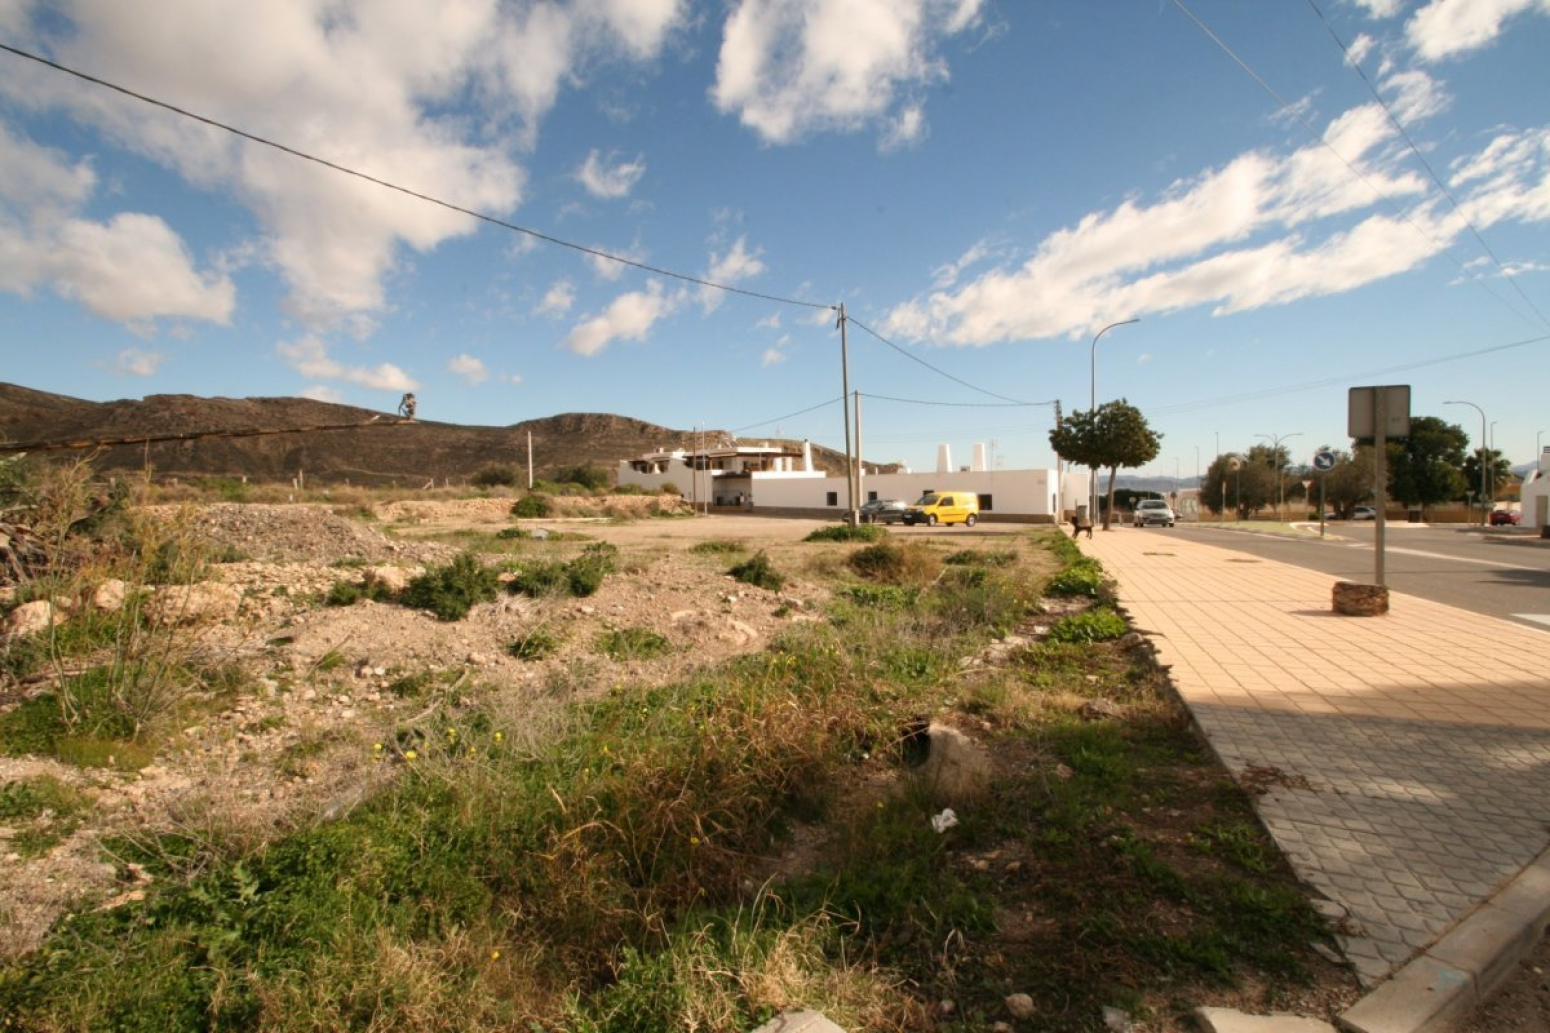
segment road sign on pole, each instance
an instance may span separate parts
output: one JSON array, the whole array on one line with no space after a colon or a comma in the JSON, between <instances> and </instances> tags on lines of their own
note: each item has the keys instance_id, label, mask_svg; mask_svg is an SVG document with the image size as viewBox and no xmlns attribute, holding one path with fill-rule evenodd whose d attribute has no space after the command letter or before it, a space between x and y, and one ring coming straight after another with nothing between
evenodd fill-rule
<instances>
[{"instance_id":1,"label":"road sign on pole","mask_svg":"<svg viewBox=\"0 0 1550 1033\"><path fill-rule=\"evenodd\" d=\"M1371 439L1374 448L1375 546L1375 584L1381 588L1385 585L1386 507L1387 495L1386 444L1387 438L1408 436L1410 429L1410 387L1405 385L1350 388L1348 397L1349 433L1356 440Z\"/></svg>"}]
</instances>

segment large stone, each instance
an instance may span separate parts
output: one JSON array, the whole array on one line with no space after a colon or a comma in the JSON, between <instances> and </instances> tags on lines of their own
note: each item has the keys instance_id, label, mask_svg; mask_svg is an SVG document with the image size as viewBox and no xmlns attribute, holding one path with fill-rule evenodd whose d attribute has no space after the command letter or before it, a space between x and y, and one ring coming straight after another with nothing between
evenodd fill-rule
<instances>
[{"instance_id":1,"label":"large stone","mask_svg":"<svg viewBox=\"0 0 1550 1033\"><path fill-rule=\"evenodd\" d=\"M122 609L125 603L127 594L127 584L120 579L112 578L103 581L93 589L87 599L87 605L98 612L115 613Z\"/></svg>"},{"instance_id":2,"label":"large stone","mask_svg":"<svg viewBox=\"0 0 1550 1033\"><path fill-rule=\"evenodd\" d=\"M1389 594L1386 586L1341 581L1334 584L1333 592L1333 608L1336 613L1355 616L1377 616L1387 614L1389 607Z\"/></svg>"},{"instance_id":3,"label":"large stone","mask_svg":"<svg viewBox=\"0 0 1550 1033\"><path fill-rule=\"evenodd\" d=\"M754 1033L845 1033L845 1031L818 1012L804 1010L789 1012L777 1016L758 1028Z\"/></svg>"},{"instance_id":4,"label":"large stone","mask_svg":"<svg viewBox=\"0 0 1550 1033\"><path fill-rule=\"evenodd\" d=\"M241 592L233 586L215 583L167 586L158 590L148 606L148 613L153 621L163 624L193 624L226 620L236 617L241 605Z\"/></svg>"},{"instance_id":5,"label":"large stone","mask_svg":"<svg viewBox=\"0 0 1550 1033\"><path fill-rule=\"evenodd\" d=\"M990 760L984 749L959 730L949 726L933 723L926 729L929 741L927 755L916 775L928 788L934 801L943 805L961 804L980 798L988 791L991 774Z\"/></svg>"},{"instance_id":6,"label":"large stone","mask_svg":"<svg viewBox=\"0 0 1550 1033\"><path fill-rule=\"evenodd\" d=\"M5 638L19 638L37 634L60 622L64 617L63 609L50 600L36 600L19 605L5 618L3 629Z\"/></svg>"},{"instance_id":7,"label":"large stone","mask_svg":"<svg viewBox=\"0 0 1550 1033\"><path fill-rule=\"evenodd\" d=\"M1335 1027L1322 1020L1285 1014L1266 1016L1249 1015L1230 1008L1203 1007L1196 1010L1195 1016L1206 1033L1336 1033Z\"/></svg>"},{"instance_id":8,"label":"large stone","mask_svg":"<svg viewBox=\"0 0 1550 1033\"><path fill-rule=\"evenodd\" d=\"M412 572L402 567L390 565L366 567L363 573L366 586L379 585L392 594L396 595L404 591L412 577Z\"/></svg>"}]
</instances>

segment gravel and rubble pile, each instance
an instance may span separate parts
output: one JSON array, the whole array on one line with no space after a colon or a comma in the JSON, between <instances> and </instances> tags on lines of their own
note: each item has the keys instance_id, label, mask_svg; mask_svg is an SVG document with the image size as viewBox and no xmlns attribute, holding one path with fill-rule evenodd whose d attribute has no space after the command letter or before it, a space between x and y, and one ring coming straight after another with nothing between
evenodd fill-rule
<instances>
[{"instance_id":1,"label":"gravel and rubble pile","mask_svg":"<svg viewBox=\"0 0 1550 1033\"><path fill-rule=\"evenodd\" d=\"M189 530L213 546L228 547L252 559L280 562L307 562L330 563L345 558L374 562L393 562L417 564L443 562L455 555L456 549L441 544L393 540L372 528L332 513L327 507L305 504L246 504L227 503L205 506L190 515L175 507L157 507L150 511L174 519L187 519Z\"/></svg>"}]
</instances>

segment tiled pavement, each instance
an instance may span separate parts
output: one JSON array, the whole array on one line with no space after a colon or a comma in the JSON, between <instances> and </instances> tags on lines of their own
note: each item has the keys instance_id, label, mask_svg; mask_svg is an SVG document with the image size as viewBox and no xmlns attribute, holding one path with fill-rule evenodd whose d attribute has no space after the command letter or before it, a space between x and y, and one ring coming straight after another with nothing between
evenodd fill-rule
<instances>
[{"instance_id":1,"label":"tiled pavement","mask_svg":"<svg viewBox=\"0 0 1550 1033\"><path fill-rule=\"evenodd\" d=\"M1345 908L1350 932L1341 942L1364 983L1375 983L1438 938L1550 845L1550 633L1395 593L1386 617L1337 616L1332 609L1333 577L1184 540L1163 530L1124 527L1081 540L1081 549L1102 562L1136 628L1146 634L1218 756L1236 776L1267 788L1256 803L1262 819L1307 885Z\"/></svg>"}]
</instances>

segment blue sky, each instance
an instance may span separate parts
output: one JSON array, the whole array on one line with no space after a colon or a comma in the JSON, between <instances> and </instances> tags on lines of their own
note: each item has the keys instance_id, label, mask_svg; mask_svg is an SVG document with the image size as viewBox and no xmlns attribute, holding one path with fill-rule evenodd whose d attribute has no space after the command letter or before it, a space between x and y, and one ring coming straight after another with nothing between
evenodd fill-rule
<instances>
[{"instance_id":1,"label":"blue sky","mask_svg":"<svg viewBox=\"0 0 1550 1033\"><path fill-rule=\"evenodd\" d=\"M1496 447L1520 464L1550 432L1550 0L1089 0L550 0L374 0L162 0L151 6L104 0L0 0L0 42L468 210L660 270L616 264L341 175L0 51L0 329L7 381L95 400L168 393L235 396L309 395L389 411L413 389L423 418L498 426L568 411L613 412L681 429L702 426L842 444L840 343L831 304L847 307L851 386L862 393L865 456L930 469L940 442L964 462L979 440L1005 468L1050 464L1051 405L1088 408L1093 334L1125 319L1097 343L1097 400L1128 397L1165 437L1151 474L1190 476L1214 455L1278 436L1300 462L1320 443L1343 447L1349 386L1411 384L1414 412L1459 423L1477 444L1483 408ZM724 284L781 301L712 290L666 273Z\"/></svg>"}]
</instances>

